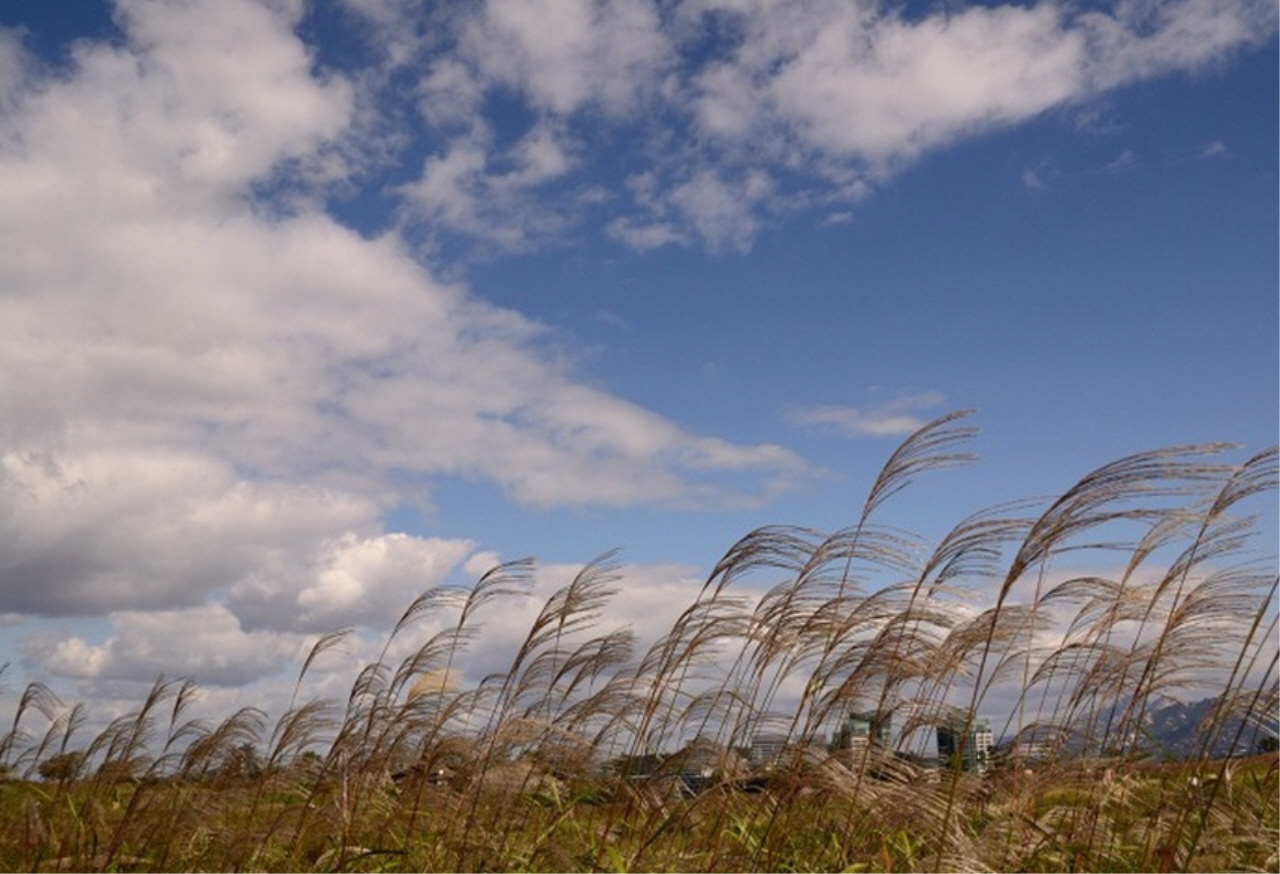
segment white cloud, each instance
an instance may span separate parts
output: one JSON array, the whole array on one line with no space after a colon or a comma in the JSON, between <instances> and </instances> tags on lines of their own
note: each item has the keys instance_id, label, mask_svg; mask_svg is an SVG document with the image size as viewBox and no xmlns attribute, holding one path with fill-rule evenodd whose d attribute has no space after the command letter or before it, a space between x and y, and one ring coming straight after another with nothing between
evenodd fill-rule
<instances>
[{"instance_id":1,"label":"white cloud","mask_svg":"<svg viewBox=\"0 0 1280 874\"><path fill-rule=\"evenodd\" d=\"M541 327L429 276L394 236L367 240L319 210L320 184L342 167L336 144L362 130L365 94L335 73L321 78L295 32L299 5L214 2L120 4L125 44L79 43L72 69L50 77L24 73L0 119L0 586L8 610L47 615L200 610L215 596L249 631L307 630L352 622L378 624L475 550L469 541L404 538L383 534L381 516L399 501L419 500L431 475L458 474L495 480L516 500L542 506L565 503L716 502L769 493L804 468L797 456L777 446L742 446L690 433L649 411L587 386L538 348ZM524 190L568 172L574 157L554 125L539 125L508 150L506 171L511 191ZM254 194L256 186L292 188L306 195L282 204ZM0 74L26 67L6 36ZM94 659L124 661L120 643ZM472 165L490 167L490 157L477 150Z\"/></svg>"},{"instance_id":2,"label":"white cloud","mask_svg":"<svg viewBox=\"0 0 1280 874\"><path fill-rule=\"evenodd\" d=\"M748 37L734 59L700 81L702 115L710 129L740 135L766 125L782 124L800 147L865 160L875 167L906 159L979 126L1025 118L1066 99L1078 90L1083 37L1062 30L1057 11L1049 5L1030 8L974 8L946 16L934 15L915 21L880 15L862 4L803 8L787 3L755 7L745 16ZM727 114L747 118L725 128L723 106L738 107Z\"/></svg>"},{"instance_id":3,"label":"white cloud","mask_svg":"<svg viewBox=\"0 0 1280 874\"><path fill-rule=\"evenodd\" d=\"M566 639L577 642L625 629L633 635L633 654L636 660L674 626L680 615L694 602L704 581L696 569L678 564L619 564L612 570L610 586L614 591L596 617ZM465 658L458 665L464 676L464 685L474 685L489 674L506 674L519 647L524 643L536 619L555 592L568 585L585 567L576 563L535 565L524 595L508 595L479 609L474 615L474 637L467 645ZM393 657L403 657L457 617L433 615L423 617L400 641ZM475 570L488 570L492 564L475 562ZM748 597L759 592L745 592Z\"/></svg>"},{"instance_id":4,"label":"white cloud","mask_svg":"<svg viewBox=\"0 0 1280 874\"><path fill-rule=\"evenodd\" d=\"M57 675L80 680L123 680L150 682L161 676L190 678L203 685L239 686L276 672L305 654L303 639L264 631L246 632L235 615L220 604L212 603L179 611L122 612L111 617L114 633L98 646L75 636L29 649L28 657L38 658L46 669Z\"/></svg>"},{"instance_id":5,"label":"white cloud","mask_svg":"<svg viewBox=\"0 0 1280 874\"><path fill-rule=\"evenodd\" d=\"M787 137L798 148L866 162L872 169L889 166L973 132L1030 118L1054 106L1092 96L1101 90L1178 69L1193 69L1234 48L1267 38L1276 26L1267 4L1226 0L1192 0L1171 4L1121 3L1114 13L1096 12L1076 16L1054 3L941 10L910 20L866 4L720 3L708 0L693 7L736 15L744 36L730 57L707 66L696 78L697 110L705 131L737 141L761 132ZM742 145L758 150L760 138L753 136Z\"/></svg>"},{"instance_id":6,"label":"white cloud","mask_svg":"<svg viewBox=\"0 0 1280 874\"><path fill-rule=\"evenodd\" d=\"M1122 172L1130 170L1139 163L1139 159L1136 154L1130 149L1124 149L1117 157L1107 164L1105 169L1110 172Z\"/></svg>"},{"instance_id":7,"label":"white cloud","mask_svg":"<svg viewBox=\"0 0 1280 874\"><path fill-rule=\"evenodd\" d=\"M758 172L751 173L744 179L730 183L715 171L703 170L670 191L670 201L688 220L711 249L715 251L727 249L745 251L754 237L757 227L753 204L768 195L771 185L767 176Z\"/></svg>"},{"instance_id":8,"label":"white cloud","mask_svg":"<svg viewBox=\"0 0 1280 874\"><path fill-rule=\"evenodd\" d=\"M637 222L624 216L620 216L609 223L607 230L610 237L639 252L643 252L673 244L684 244L690 242L689 237L678 228L670 224Z\"/></svg>"},{"instance_id":9,"label":"white cloud","mask_svg":"<svg viewBox=\"0 0 1280 874\"><path fill-rule=\"evenodd\" d=\"M930 410L937 410L945 398L938 392L922 392L869 406L857 407L833 405L821 405L797 408L790 412L791 422L802 426L834 430L847 436L902 436L912 433L927 423L929 417L921 418L914 414Z\"/></svg>"},{"instance_id":10,"label":"white cloud","mask_svg":"<svg viewBox=\"0 0 1280 874\"><path fill-rule=\"evenodd\" d=\"M510 252L529 248L553 238L566 222L559 210L539 205L536 195L541 189L564 176L575 165L571 146L563 132L550 123L537 126L503 153L492 152L488 144L492 137L484 125L478 124L454 140L445 152L425 158L420 179L399 188L399 194L405 198L409 213L415 220L467 234Z\"/></svg>"},{"instance_id":11,"label":"white cloud","mask_svg":"<svg viewBox=\"0 0 1280 874\"><path fill-rule=\"evenodd\" d=\"M290 566L261 566L230 586L227 603L247 627L322 632L351 625L382 629L391 628L400 614L418 594L444 584L450 573L474 551L474 543L467 540L416 537L398 533L367 537L348 533L316 543L310 555L292 555Z\"/></svg>"},{"instance_id":12,"label":"white cloud","mask_svg":"<svg viewBox=\"0 0 1280 874\"><path fill-rule=\"evenodd\" d=\"M387 35L384 70L322 73L298 34L301 2L120 0L122 43L78 42L66 70L41 71L12 32L0 31L0 588L6 615L110 615L113 632L101 643L71 633L38 648L54 670L88 680L149 679L158 669L233 685L271 674L311 632L353 622L379 628L419 591L489 560L471 540L387 535L381 519L438 475L486 478L530 506L585 503L701 505L767 498L806 470L803 460L778 445L743 445L686 431L656 413L587 385L541 350L542 327L430 275L395 232L370 240L323 212L328 187L370 182L357 174L414 156L385 190L412 220L507 248L529 248L590 214L615 239L639 249L697 240L718 251L744 250L767 221L797 203L830 210L866 194L871 181L932 148L1167 70L1194 68L1274 33L1273 9L1247 0L1194 0L1074 16L1054 6L978 8L908 20L865 4L549 1L413 7L373 0L347 0ZM905 434L939 398L930 394L883 405L802 409L795 420L861 434ZM618 599L637 625L656 620L632 604L684 590L665 569ZM421 144L384 111L397 98L427 127ZM493 118L493 96L520 103L528 118ZM603 169L588 152L627 158ZM717 17L723 27L708 38L703 16Z\"/></svg>"},{"instance_id":13,"label":"white cloud","mask_svg":"<svg viewBox=\"0 0 1280 874\"><path fill-rule=\"evenodd\" d=\"M460 51L490 78L505 86L522 88L536 105L558 115L566 115L589 103L618 114L630 109L657 85L674 59L668 38L661 31L656 7L627 0L504 0L485 3L482 11L465 27Z\"/></svg>"},{"instance_id":14,"label":"white cloud","mask_svg":"<svg viewBox=\"0 0 1280 874\"><path fill-rule=\"evenodd\" d=\"M484 86L473 73L469 66L454 58L444 57L434 63L419 85L420 97L417 108L423 118L433 125L441 128L456 127L464 129L469 128L475 121L484 96Z\"/></svg>"},{"instance_id":15,"label":"white cloud","mask_svg":"<svg viewBox=\"0 0 1280 874\"><path fill-rule=\"evenodd\" d=\"M1199 156L1203 158L1212 158L1221 157L1227 155L1229 151L1225 143L1220 140L1216 140L1206 144L1200 151Z\"/></svg>"},{"instance_id":16,"label":"white cloud","mask_svg":"<svg viewBox=\"0 0 1280 874\"><path fill-rule=\"evenodd\" d=\"M1078 25L1090 40L1089 62L1086 68L1093 89L1107 88L1177 70L1193 70L1222 57L1225 53L1269 39L1277 30L1274 5L1247 0L1182 0L1178 2L1158 3L1136 0L1117 4L1114 14L1095 12L1082 15Z\"/></svg>"},{"instance_id":17,"label":"white cloud","mask_svg":"<svg viewBox=\"0 0 1280 874\"><path fill-rule=\"evenodd\" d=\"M8 29L0 28L0 105L7 105L21 85L27 74L27 59L23 52L19 33Z\"/></svg>"},{"instance_id":18,"label":"white cloud","mask_svg":"<svg viewBox=\"0 0 1280 874\"><path fill-rule=\"evenodd\" d=\"M765 218L797 208L847 206L906 164L960 139L1024 121L1053 109L1095 99L1110 89L1174 71L1197 69L1275 33L1274 9L1259 0L1181 0L1175 3L1120 2L1114 8L1084 12L1056 3L935 9L911 17L870 3L818 4L797 1L687 0L677 3L518 0L453 9L434 23L453 39L423 38L425 116L442 124L466 124L467 136L435 151L425 164L421 186L404 189L413 197L444 187L432 217L492 244L524 248L544 225L557 232L587 216L570 198L558 206L513 196L510 144L476 132L499 115L486 108L485 95L520 96L532 132L554 124L561 152L580 135L607 140L644 165L648 188L632 188L633 203L617 202L601 226L613 239L641 251L694 238L716 251L746 249ZM602 168L585 161L553 164L566 182L580 174L597 181ZM765 191L743 183L752 179L772 180ZM466 167L466 186L450 185Z\"/></svg>"},{"instance_id":19,"label":"white cloud","mask_svg":"<svg viewBox=\"0 0 1280 874\"><path fill-rule=\"evenodd\" d=\"M1029 168L1023 171L1021 178L1023 183L1026 188L1036 191L1041 191L1047 188L1047 184L1037 170Z\"/></svg>"},{"instance_id":20,"label":"white cloud","mask_svg":"<svg viewBox=\"0 0 1280 874\"><path fill-rule=\"evenodd\" d=\"M111 610L192 607L227 582L282 570L291 556L311 550L316 539L336 530L368 529L376 516L377 505L362 496L307 485L237 479L230 467L199 452L139 447L132 450L86 450L38 455L7 452L0 459L0 588L8 609L55 615L93 615Z\"/></svg>"}]
</instances>

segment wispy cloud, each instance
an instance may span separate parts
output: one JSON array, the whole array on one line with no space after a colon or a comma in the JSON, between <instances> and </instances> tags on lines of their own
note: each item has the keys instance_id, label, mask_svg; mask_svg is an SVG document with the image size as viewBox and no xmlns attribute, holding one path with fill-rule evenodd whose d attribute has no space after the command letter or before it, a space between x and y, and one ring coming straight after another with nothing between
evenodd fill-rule
<instances>
[{"instance_id":1,"label":"wispy cloud","mask_svg":"<svg viewBox=\"0 0 1280 874\"><path fill-rule=\"evenodd\" d=\"M867 406L854 407L850 406L826 405L803 407L792 410L788 416L795 425L831 431L852 437L870 436L875 437L902 436L912 433L927 423L928 418L918 415L931 410L938 411L946 398L939 392L922 392Z\"/></svg>"},{"instance_id":2,"label":"wispy cloud","mask_svg":"<svg viewBox=\"0 0 1280 874\"><path fill-rule=\"evenodd\" d=\"M1022 172L1021 178L1023 185L1027 188L1034 191L1044 191L1048 186L1039 170L1028 168Z\"/></svg>"},{"instance_id":3,"label":"wispy cloud","mask_svg":"<svg viewBox=\"0 0 1280 874\"><path fill-rule=\"evenodd\" d=\"M1173 166L1204 161L1227 159L1232 153L1223 140L1212 140L1192 152L1169 159L1166 164Z\"/></svg>"},{"instance_id":4,"label":"wispy cloud","mask_svg":"<svg viewBox=\"0 0 1280 874\"><path fill-rule=\"evenodd\" d=\"M1199 153L1200 157L1205 158L1213 158L1226 156L1229 152L1226 143L1220 140L1216 140L1204 145Z\"/></svg>"},{"instance_id":5,"label":"wispy cloud","mask_svg":"<svg viewBox=\"0 0 1280 874\"><path fill-rule=\"evenodd\" d=\"M773 215L800 207L839 211L887 176L933 149L1103 94L1109 89L1174 70L1193 70L1244 44L1265 40L1276 30L1273 9L1258 0L1181 0L1154 11L1124 3L1111 10L1072 12L1052 4L937 10L910 17L870 4L746 3L699 0L664 5L616 0L513 1L444 8L427 27L406 27L407 11L389 12L387 3L347 0L386 28L390 63L403 66L409 57L425 68L421 109L427 122L465 119L466 128L425 161L419 181L402 189L408 205L455 232L500 245L524 247L589 217L617 241L640 250L697 240L714 250L743 250ZM527 194L549 180L600 179L602 166L563 160L581 137L607 140L645 166L646 186L616 200L602 217L567 197L556 208ZM521 164L521 149L490 137L486 94L519 94L530 117L529 134L554 161ZM415 45L404 41L413 32L428 34ZM615 192L626 193L625 180L614 179Z\"/></svg>"},{"instance_id":6,"label":"wispy cloud","mask_svg":"<svg viewBox=\"0 0 1280 874\"><path fill-rule=\"evenodd\" d=\"M1118 156L1106 165L1105 169L1109 172L1116 173L1130 170L1139 164L1139 158L1133 150L1129 149L1124 149Z\"/></svg>"}]
</instances>

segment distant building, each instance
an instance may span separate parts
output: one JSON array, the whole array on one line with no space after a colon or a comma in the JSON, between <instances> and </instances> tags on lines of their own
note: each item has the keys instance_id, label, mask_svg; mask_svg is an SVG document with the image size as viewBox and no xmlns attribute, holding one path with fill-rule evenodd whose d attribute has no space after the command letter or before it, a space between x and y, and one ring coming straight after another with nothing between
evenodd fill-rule
<instances>
[{"instance_id":1,"label":"distant building","mask_svg":"<svg viewBox=\"0 0 1280 874\"><path fill-rule=\"evenodd\" d=\"M844 750L859 750L874 746L883 749L889 749L892 743L891 716L873 711L850 711L834 736L832 746L833 751Z\"/></svg>"},{"instance_id":2,"label":"distant building","mask_svg":"<svg viewBox=\"0 0 1280 874\"><path fill-rule=\"evenodd\" d=\"M943 767L953 767L958 759L962 771L976 770L982 772L987 770L994 741L993 735L988 720L983 718L973 718L967 737L965 733L966 723L961 720L937 727L937 738L938 756Z\"/></svg>"},{"instance_id":3,"label":"distant building","mask_svg":"<svg viewBox=\"0 0 1280 874\"><path fill-rule=\"evenodd\" d=\"M1046 741L1024 740L1013 744L1009 752L1009 757L1013 763L1024 766L1044 764L1052 758L1053 750L1050 744Z\"/></svg>"},{"instance_id":4,"label":"distant building","mask_svg":"<svg viewBox=\"0 0 1280 874\"><path fill-rule=\"evenodd\" d=\"M768 733L766 734L758 734L753 737L750 748L750 760L753 765L759 765L771 763L780 757L789 744L789 735L778 733Z\"/></svg>"}]
</instances>

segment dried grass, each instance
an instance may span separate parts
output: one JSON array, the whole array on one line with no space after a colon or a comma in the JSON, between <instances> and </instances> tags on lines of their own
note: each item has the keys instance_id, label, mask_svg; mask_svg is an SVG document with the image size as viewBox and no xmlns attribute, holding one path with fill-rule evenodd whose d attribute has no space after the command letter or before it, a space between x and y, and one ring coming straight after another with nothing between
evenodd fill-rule
<instances>
[{"instance_id":1,"label":"dried grass","mask_svg":"<svg viewBox=\"0 0 1280 874\"><path fill-rule=\"evenodd\" d=\"M1243 757L1239 751L1259 728L1274 730L1277 702L1276 561L1249 558L1255 519L1238 511L1277 489L1275 448L1234 466L1220 461L1225 445L1179 447L1134 455L1092 472L1044 508L1022 501L966 518L936 544L876 523L877 511L923 473L972 460L962 447L973 432L961 411L932 422L903 443L876 479L854 526L831 534L781 525L750 532L727 552L670 630L639 654L631 632L605 626L620 571L611 553L594 560L544 602L506 671L464 684L468 650L485 612L529 594L533 565L526 561L499 566L470 588L443 587L420 595L390 631L378 659L357 671L345 701L302 700L314 662L353 632L345 628L320 637L301 666L289 708L271 724L259 709L240 710L214 725L186 718L196 690L188 681L158 679L137 711L81 743L86 715L37 682L22 690L0 751L9 780L0 785L0 869L19 870L1159 870L1275 869L1277 757ZM971 727L999 700L1009 716L999 733L1036 744L1036 761L996 761L985 775L920 759L940 725ZM1218 700L1199 729L1196 755L1165 766L1144 738L1145 717L1162 696L1210 688ZM829 749L820 740L851 710L871 711L898 729L894 748ZM414 634L420 618L445 616L451 621L392 663L393 642ZM747 760L753 739L771 731L788 742L769 763ZM1119 571L1062 577L1082 554L1105 554Z\"/></svg>"}]
</instances>

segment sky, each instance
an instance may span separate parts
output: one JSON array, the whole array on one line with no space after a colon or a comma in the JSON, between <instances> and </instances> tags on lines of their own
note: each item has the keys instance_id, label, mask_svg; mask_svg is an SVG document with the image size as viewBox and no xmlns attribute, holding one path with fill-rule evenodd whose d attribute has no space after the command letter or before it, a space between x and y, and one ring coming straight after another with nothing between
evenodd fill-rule
<instances>
[{"instance_id":1,"label":"sky","mask_svg":"<svg viewBox=\"0 0 1280 874\"><path fill-rule=\"evenodd\" d=\"M8 1L0 4L0 647L6 706L32 678L108 712L129 708L160 673L194 677L216 705L265 702L287 687L316 634L354 625L354 661L424 588L471 580L498 561L536 556L541 587L615 547L623 567L616 613L643 633L662 629L738 537L765 523L831 530L853 523L878 469L910 431L951 410L975 409L977 464L924 477L885 508L885 521L935 538L970 513L1006 500L1059 494L1095 467L1130 453L1176 444L1232 441L1236 462L1276 442L1278 411L1277 8L1260 0L818 3L789 0L521 0L449 2L250 0ZM1276 508L1265 506L1259 551L1275 556ZM494 616L495 641L533 615Z\"/></svg>"}]
</instances>

